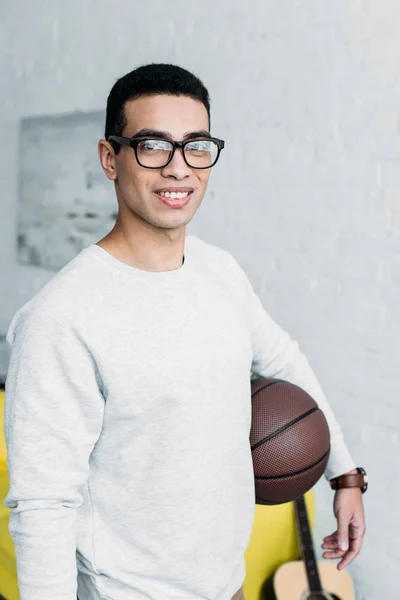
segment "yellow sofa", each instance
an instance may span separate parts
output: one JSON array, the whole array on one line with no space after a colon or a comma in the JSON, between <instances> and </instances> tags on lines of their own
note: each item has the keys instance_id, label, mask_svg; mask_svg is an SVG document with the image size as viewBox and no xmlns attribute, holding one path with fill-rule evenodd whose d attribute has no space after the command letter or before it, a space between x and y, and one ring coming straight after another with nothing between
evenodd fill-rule
<instances>
[{"instance_id":1,"label":"yellow sofa","mask_svg":"<svg viewBox=\"0 0 400 600\"><path fill-rule=\"evenodd\" d=\"M9 600L19 600L17 584L15 557L13 543L8 531L9 514L9 510L4 504L4 500L9 488L6 466L6 449L4 437L4 390L0 390L0 595Z\"/></svg>"},{"instance_id":2,"label":"yellow sofa","mask_svg":"<svg viewBox=\"0 0 400 600\"><path fill-rule=\"evenodd\" d=\"M261 592L264 581L273 574L278 567L285 562L299 558L300 554L296 534L293 502L280 505L270 506L256 505L255 515L251 537L245 556L246 564L246 578L244 584L244 589L246 600L261 600ZM9 600L19 600L16 571L15 557L12 540L8 532L9 511L4 504L4 499L8 491L9 486L6 467L6 450L4 438L4 391L0 391L0 595ZM310 522L313 528L315 510L312 490L305 495Z\"/></svg>"}]
</instances>

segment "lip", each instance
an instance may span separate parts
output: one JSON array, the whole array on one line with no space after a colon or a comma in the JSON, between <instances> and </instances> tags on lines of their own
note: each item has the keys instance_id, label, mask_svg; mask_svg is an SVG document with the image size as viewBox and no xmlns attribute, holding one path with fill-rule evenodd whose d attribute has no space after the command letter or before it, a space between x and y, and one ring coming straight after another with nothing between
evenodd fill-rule
<instances>
[{"instance_id":1,"label":"lip","mask_svg":"<svg viewBox=\"0 0 400 600\"><path fill-rule=\"evenodd\" d=\"M187 205L189 202L193 193L192 190L186 197L181 199L175 198L167 198L162 196L156 192L153 193L166 205L173 208L181 208Z\"/></svg>"},{"instance_id":2,"label":"lip","mask_svg":"<svg viewBox=\"0 0 400 600\"><path fill-rule=\"evenodd\" d=\"M157 190L155 190L155 193L158 193L162 191L175 192L192 192L195 190L191 187L174 187L170 186L172 187L166 187L160 188Z\"/></svg>"}]
</instances>

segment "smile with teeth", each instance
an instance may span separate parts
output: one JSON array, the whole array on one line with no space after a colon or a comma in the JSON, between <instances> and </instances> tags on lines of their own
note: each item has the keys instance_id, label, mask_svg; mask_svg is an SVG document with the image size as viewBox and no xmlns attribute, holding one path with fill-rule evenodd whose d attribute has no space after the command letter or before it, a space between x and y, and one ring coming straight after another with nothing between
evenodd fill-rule
<instances>
[{"instance_id":1,"label":"smile with teeth","mask_svg":"<svg viewBox=\"0 0 400 600\"><path fill-rule=\"evenodd\" d=\"M187 197L187 195L191 192L173 192L161 191L156 193L158 193L158 195L168 198L175 199L181 199Z\"/></svg>"}]
</instances>

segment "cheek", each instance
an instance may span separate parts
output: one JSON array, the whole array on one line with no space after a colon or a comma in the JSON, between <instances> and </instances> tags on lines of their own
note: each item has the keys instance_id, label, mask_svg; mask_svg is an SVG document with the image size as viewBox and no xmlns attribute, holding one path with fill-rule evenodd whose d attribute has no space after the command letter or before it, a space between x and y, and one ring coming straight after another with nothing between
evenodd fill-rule
<instances>
[{"instance_id":1,"label":"cheek","mask_svg":"<svg viewBox=\"0 0 400 600\"><path fill-rule=\"evenodd\" d=\"M118 179L120 187L125 190L128 194L132 190L136 190L146 188L148 185L148 176L141 167L130 159L129 160L125 160L119 165L118 172Z\"/></svg>"},{"instance_id":2,"label":"cheek","mask_svg":"<svg viewBox=\"0 0 400 600\"><path fill-rule=\"evenodd\" d=\"M206 187L211 174L211 170L208 171L200 172L198 176L198 179L201 187L204 188Z\"/></svg>"}]
</instances>

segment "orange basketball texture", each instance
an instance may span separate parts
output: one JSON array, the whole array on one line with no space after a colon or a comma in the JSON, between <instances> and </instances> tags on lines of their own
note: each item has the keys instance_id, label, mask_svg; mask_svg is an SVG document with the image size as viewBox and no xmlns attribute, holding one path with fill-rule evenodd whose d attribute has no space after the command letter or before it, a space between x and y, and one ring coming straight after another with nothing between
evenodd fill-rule
<instances>
[{"instance_id":1,"label":"orange basketball texture","mask_svg":"<svg viewBox=\"0 0 400 600\"><path fill-rule=\"evenodd\" d=\"M323 412L308 393L296 385L280 379L253 379L251 383L252 403L252 419L250 437L255 483L256 504L279 504L292 501L297 497L303 495L313 487L324 473L330 454L330 436L329 427Z\"/></svg>"}]
</instances>

